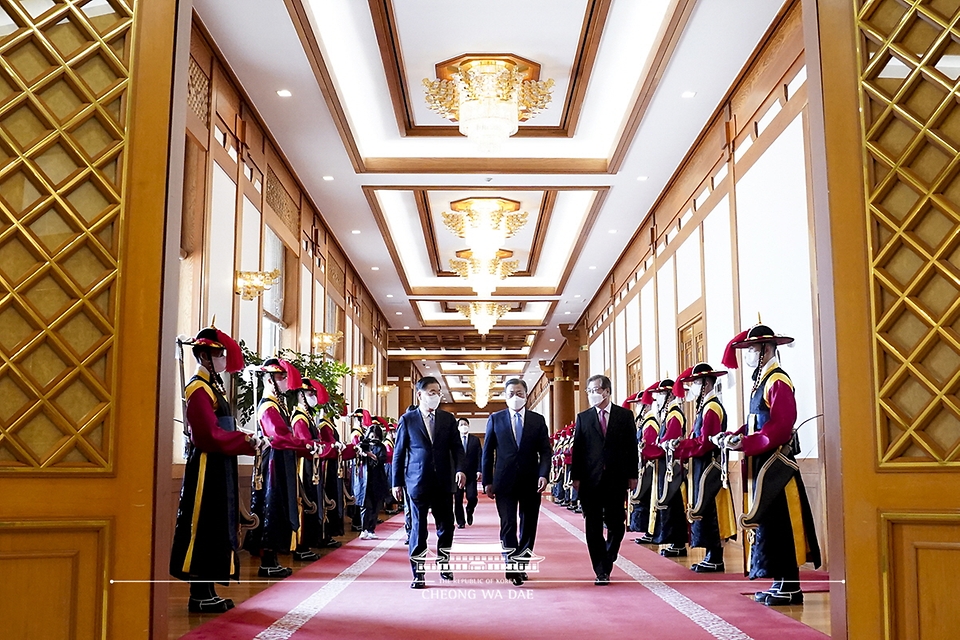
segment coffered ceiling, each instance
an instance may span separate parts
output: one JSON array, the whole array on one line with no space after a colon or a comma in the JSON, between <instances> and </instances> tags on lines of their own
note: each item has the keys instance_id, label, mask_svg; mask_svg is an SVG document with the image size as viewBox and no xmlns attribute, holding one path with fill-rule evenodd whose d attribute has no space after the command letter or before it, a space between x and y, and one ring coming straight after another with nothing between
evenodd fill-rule
<instances>
[{"instance_id":1,"label":"coffered ceiling","mask_svg":"<svg viewBox=\"0 0 960 640\"><path fill-rule=\"evenodd\" d=\"M531 385L541 375L537 360L552 360L564 342L558 326L575 323L779 11L779 1L763 0L488 0L482 3L460 0L194 0L197 13L390 322L390 357L414 361L422 373L441 374L450 397L463 400L470 371L465 364L481 360L499 362L495 377L523 374ZM490 158L457 132L457 126L427 109L421 80L436 78L436 64L466 53L510 53L540 64L542 78L555 80L550 107L528 122ZM479 336L455 307L479 298L450 268L450 259L467 247L441 221L451 202L470 197L499 197L517 201L528 216L526 225L501 248L519 262L518 272L503 282L490 299L510 307L489 335Z\"/></svg>"}]
</instances>

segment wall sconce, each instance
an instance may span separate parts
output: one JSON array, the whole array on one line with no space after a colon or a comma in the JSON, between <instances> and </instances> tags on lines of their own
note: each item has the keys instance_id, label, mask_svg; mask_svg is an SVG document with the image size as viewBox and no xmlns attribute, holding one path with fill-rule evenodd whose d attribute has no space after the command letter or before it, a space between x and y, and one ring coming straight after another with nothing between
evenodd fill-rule
<instances>
[{"instance_id":1,"label":"wall sconce","mask_svg":"<svg viewBox=\"0 0 960 640\"><path fill-rule=\"evenodd\" d=\"M241 271L237 272L237 291L243 300L251 301L275 284L279 282L281 275L280 269L267 272L265 271Z\"/></svg>"},{"instance_id":2,"label":"wall sconce","mask_svg":"<svg viewBox=\"0 0 960 640\"><path fill-rule=\"evenodd\" d=\"M336 345L343 337L343 331L338 331L334 333L329 333L317 332L313 334L313 344L316 349L324 351L330 347Z\"/></svg>"},{"instance_id":3,"label":"wall sconce","mask_svg":"<svg viewBox=\"0 0 960 640\"><path fill-rule=\"evenodd\" d=\"M374 369L374 364L361 364L359 365L355 365L352 369L353 375L361 381L371 374Z\"/></svg>"},{"instance_id":4,"label":"wall sconce","mask_svg":"<svg viewBox=\"0 0 960 640\"><path fill-rule=\"evenodd\" d=\"M398 386L391 384L385 384L377 387L376 391L378 395L382 397L386 397L395 390Z\"/></svg>"}]
</instances>

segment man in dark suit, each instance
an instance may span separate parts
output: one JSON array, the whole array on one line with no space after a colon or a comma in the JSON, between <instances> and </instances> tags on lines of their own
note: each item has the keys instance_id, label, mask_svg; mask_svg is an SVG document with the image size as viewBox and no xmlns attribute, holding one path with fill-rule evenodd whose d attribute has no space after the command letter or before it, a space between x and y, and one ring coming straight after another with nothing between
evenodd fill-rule
<instances>
[{"instance_id":1,"label":"man in dark suit","mask_svg":"<svg viewBox=\"0 0 960 640\"><path fill-rule=\"evenodd\" d=\"M535 539L542 493L547 485L552 453L547 426L543 415L525 409L527 389L526 383L521 379L506 380L504 393L508 408L494 413L488 418L483 451L483 481L485 494L495 500L500 520L500 537L503 548L509 552L508 562L523 563L523 559L532 555ZM507 572L506 577L518 585L528 578L523 570ZM519 511L519 538L517 531Z\"/></svg>"},{"instance_id":2,"label":"man in dark suit","mask_svg":"<svg viewBox=\"0 0 960 640\"><path fill-rule=\"evenodd\" d=\"M460 417L457 422L461 441L465 454L464 470L467 480L465 488L458 488L455 495L454 505L455 516L458 528L463 528L467 525L473 525L473 515L478 502L477 483L480 479L480 464L481 448L479 438L469 434L469 420ZM463 502L465 495L467 500L465 517Z\"/></svg>"},{"instance_id":3,"label":"man in dark suit","mask_svg":"<svg viewBox=\"0 0 960 640\"><path fill-rule=\"evenodd\" d=\"M597 577L595 583L599 586L607 585L625 530L625 502L628 488L632 491L636 489L638 476L638 454L636 442L636 426L631 412L611 402L611 382L606 376L594 375L587 380L587 393L591 408L577 415L572 453L571 475L574 488L578 491L585 523L585 537L592 564ZM604 523L608 529L606 541L603 532Z\"/></svg>"},{"instance_id":4,"label":"man in dark suit","mask_svg":"<svg viewBox=\"0 0 960 640\"><path fill-rule=\"evenodd\" d=\"M441 565L448 559L454 530L453 499L454 488L465 486L464 451L457 433L455 417L451 414L438 408L441 398L440 382L435 377L423 377L416 384L419 407L401 416L398 427L393 464L393 495L399 502L405 489L410 499L411 525L409 552L414 578L411 588L420 589L425 587L422 559L427 552L427 511L433 510L438 540L438 557ZM443 580L453 580L453 572L443 571L439 574ZM454 470L457 474L454 486Z\"/></svg>"}]
</instances>

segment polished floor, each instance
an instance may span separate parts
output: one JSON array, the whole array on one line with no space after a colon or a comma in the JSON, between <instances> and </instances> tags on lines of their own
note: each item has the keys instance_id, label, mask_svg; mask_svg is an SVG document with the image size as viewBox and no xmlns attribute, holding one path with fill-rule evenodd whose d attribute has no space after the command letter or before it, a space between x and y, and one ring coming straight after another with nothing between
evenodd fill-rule
<instances>
[{"instance_id":1,"label":"polished floor","mask_svg":"<svg viewBox=\"0 0 960 640\"><path fill-rule=\"evenodd\" d=\"M788 616L824 633L829 635L830 613L829 593L823 592L812 592L808 590L805 596L805 604L800 606L776 608L780 614ZM169 638L178 638L208 621L216 619L215 615L188 614L186 610L187 584L176 583L171 590L169 609ZM272 583L259 580L256 575L257 562L244 552L242 558L241 583L225 587L217 587L221 596L232 598L238 605L270 587ZM489 538L496 541L497 532L495 507L491 502L482 500L479 506L475 525L469 528L461 538L479 540ZM628 532L624 542L624 553L636 557L652 554L651 550L632 544L633 534ZM742 566L742 560L732 547L726 557L729 574L738 574ZM702 558L702 551L692 550L690 556L672 561L686 567ZM558 506L545 502L543 508L557 515L561 514L575 524L579 518L569 518L571 514ZM322 557L315 566L322 567L324 563L332 564L337 558L326 558L338 550L322 550ZM351 533L341 539L346 547L356 540L357 534ZM299 572L313 563L292 562L294 569ZM405 584L396 585L399 597L409 592ZM551 519L541 516L541 531ZM389 529L395 530L395 522L390 522ZM357 541L353 546L361 545L363 541Z\"/></svg>"}]
</instances>

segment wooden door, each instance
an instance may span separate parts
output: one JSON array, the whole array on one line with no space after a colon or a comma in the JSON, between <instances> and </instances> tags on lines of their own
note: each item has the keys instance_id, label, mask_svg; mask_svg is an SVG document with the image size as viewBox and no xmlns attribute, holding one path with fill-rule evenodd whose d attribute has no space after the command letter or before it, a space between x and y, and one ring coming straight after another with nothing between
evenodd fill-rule
<instances>
[{"instance_id":1,"label":"wooden door","mask_svg":"<svg viewBox=\"0 0 960 640\"><path fill-rule=\"evenodd\" d=\"M175 2L112 0L107 3L1 1L0 7L15 29L0 36L0 148L0 427L0 635L12 638L56 638L147 637L150 624L159 329L165 198Z\"/></svg>"},{"instance_id":2,"label":"wooden door","mask_svg":"<svg viewBox=\"0 0 960 640\"><path fill-rule=\"evenodd\" d=\"M705 360L705 324L702 314L680 329L678 345L680 353L680 372L692 367ZM684 409L687 419L688 430L692 430L696 409L693 403L684 403Z\"/></svg>"},{"instance_id":3,"label":"wooden door","mask_svg":"<svg viewBox=\"0 0 960 640\"><path fill-rule=\"evenodd\" d=\"M956 637L960 618L955 597L960 572L960 393L960 263L957 252L960 233L960 105L957 97L960 5L956 2L884 0L804 1L811 130L826 424L825 428L831 570L832 587L833 632L836 637L926 639Z\"/></svg>"}]
</instances>

